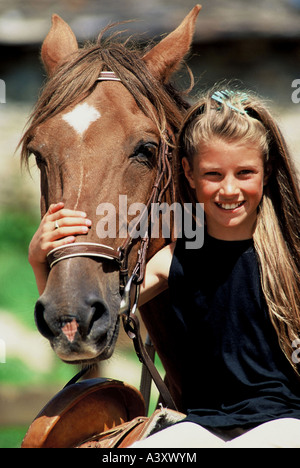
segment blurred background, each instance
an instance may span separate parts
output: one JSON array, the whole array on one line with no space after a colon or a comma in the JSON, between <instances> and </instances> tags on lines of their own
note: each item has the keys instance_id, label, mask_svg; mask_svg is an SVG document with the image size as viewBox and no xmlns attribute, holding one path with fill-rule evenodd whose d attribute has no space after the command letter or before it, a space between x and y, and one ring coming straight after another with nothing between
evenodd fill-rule
<instances>
[{"instance_id":1,"label":"blurred background","mask_svg":"<svg viewBox=\"0 0 300 468\"><path fill-rule=\"evenodd\" d=\"M135 19L133 23L127 24L128 34L134 34L143 43L150 39L159 40L162 35L173 30L197 2L190 0L94 0L0 0L0 78L5 84L5 99L0 99L0 330L0 447L18 447L31 421L48 400L76 373L77 369L62 363L57 359L44 338L36 331L33 318L34 305L38 295L33 275L27 260L28 244L39 223L39 180L37 170L32 166L30 174L21 170L17 146L27 120L46 77L39 58L41 44L50 27L52 14L57 13L70 24L80 43L95 39L102 28L115 21ZM198 91L226 78L237 79L269 100L271 109L277 118L297 164L300 169L300 105L292 102L292 82L300 77L300 0L202 0L203 9L198 18L193 46L188 62L195 76L196 84L191 97L192 102ZM116 351L111 359L101 366L101 375L122 380L139 387L140 366L128 338L121 334ZM178 75L181 86L188 86L186 72Z\"/></svg>"}]
</instances>

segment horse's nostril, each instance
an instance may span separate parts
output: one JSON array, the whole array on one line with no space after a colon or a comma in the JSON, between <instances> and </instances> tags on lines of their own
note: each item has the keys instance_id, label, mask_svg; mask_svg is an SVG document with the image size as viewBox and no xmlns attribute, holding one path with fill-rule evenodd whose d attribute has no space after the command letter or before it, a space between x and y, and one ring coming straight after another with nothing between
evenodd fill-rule
<instances>
[{"instance_id":1,"label":"horse's nostril","mask_svg":"<svg viewBox=\"0 0 300 468\"><path fill-rule=\"evenodd\" d=\"M54 334L48 325L46 321L44 316L45 312L45 308L43 303L40 299L36 302L35 309L35 319L36 325L40 333L45 337L50 340L51 339L55 336Z\"/></svg>"},{"instance_id":2,"label":"horse's nostril","mask_svg":"<svg viewBox=\"0 0 300 468\"><path fill-rule=\"evenodd\" d=\"M107 308L105 304L100 301L95 301L91 304L90 319L88 326L87 335L89 335L93 327L97 326L97 322L99 322L103 316L107 311Z\"/></svg>"}]
</instances>

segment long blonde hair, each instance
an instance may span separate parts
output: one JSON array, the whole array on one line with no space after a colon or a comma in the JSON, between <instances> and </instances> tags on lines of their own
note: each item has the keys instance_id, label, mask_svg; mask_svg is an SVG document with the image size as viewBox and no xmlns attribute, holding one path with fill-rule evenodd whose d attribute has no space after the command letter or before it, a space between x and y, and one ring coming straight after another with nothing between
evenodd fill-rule
<instances>
[{"instance_id":1,"label":"long blonde hair","mask_svg":"<svg viewBox=\"0 0 300 468\"><path fill-rule=\"evenodd\" d=\"M293 367L297 370L296 366L292 359L292 341L299 337L300 329L300 198L299 183L294 165L280 130L263 101L252 93L239 91L235 89L230 90L226 88L214 88L200 98L187 114L178 137L177 172L177 184L179 197L182 203L193 201L197 202L195 195L184 175L181 162L183 157L187 158L192 168L195 154L201 153L201 145L206 144L213 138L217 137L228 142L236 141L253 144L260 149L264 157L265 169L271 169L258 210L257 220L253 238L261 275L262 288L272 323L277 333L280 346Z\"/></svg>"}]
</instances>

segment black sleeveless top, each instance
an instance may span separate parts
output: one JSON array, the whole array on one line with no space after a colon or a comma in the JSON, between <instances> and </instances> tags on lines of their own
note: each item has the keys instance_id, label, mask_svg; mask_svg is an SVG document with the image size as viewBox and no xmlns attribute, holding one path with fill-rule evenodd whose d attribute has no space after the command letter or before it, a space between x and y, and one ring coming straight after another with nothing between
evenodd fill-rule
<instances>
[{"instance_id":1,"label":"black sleeveless top","mask_svg":"<svg viewBox=\"0 0 300 468\"><path fill-rule=\"evenodd\" d=\"M169 286L172 317L175 335L180 329L180 340L182 354L181 369L183 383L183 399L188 421L192 421L204 426L215 428L252 427L270 420L286 417L300 418L300 381L279 346L276 333L271 323L261 288L258 264L252 239L243 241L226 241L218 240L206 235L203 247L198 250L186 250L184 239L177 240L169 275Z\"/></svg>"}]
</instances>

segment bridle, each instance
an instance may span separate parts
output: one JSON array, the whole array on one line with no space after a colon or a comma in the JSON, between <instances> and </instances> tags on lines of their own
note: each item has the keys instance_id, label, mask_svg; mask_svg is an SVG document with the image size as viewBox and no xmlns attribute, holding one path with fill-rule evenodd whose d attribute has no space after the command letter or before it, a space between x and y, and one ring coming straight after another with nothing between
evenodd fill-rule
<instances>
[{"instance_id":1,"label":"bridle","mask_svg":"<svg viewBox=\"0 0 300 468\"><path fill-rule=\"evenodd\" d=\"M156 203L160 204L163 196L170 186L172 203L174 199L174 190L172 176L171 160L172 152L169 141L161 138L158 154L158 164L156 176L150 195L143 211L138 217L137 221L131 229L123 243L117 249L101 243L81 242L69 244L55 248L48 253L47 258L50 268L52 268L59 262L65 259L76 257L95 257L99 259L112 261L116 263L120 273L120 290L122 297L121 310L125 307L124 302L128 303L127 296L130 297L133 285L138 286L143 281L145 270L146 260L149 242L149 220L147 232L140 240L140 247L138 253L138 258L130 278L128 280L128 260L129 254L132 244L138 240L134 234L138 229L148 215L152 204ZM122 316L125 311L121 311Z\"/></svg>"},{"instance_id":2,"label":"bridle","mask_svg":"<svg viewBox=\"0 0 300 468\"><path fill-rule=\"evenodd\" d=\"M53 268L55 264L65 259L81 256L95 257L116 262L120 271L120 290L123 291L128 280L128 259L130 250L132 245L136 240L134 233L138 231L138 227L144 224L145 217L148 216L151 205L156 203L160 204L163 196L170 185L172 201L174 200L174 190L172 178L171 159L172 150L170 148L170 143L162 139L160 143L158 157L158 166L155 180L150 195L143 211L138 217L137 221L131 228L124 242L116 249L101 243L81 242L69 244L55 248L48 253L47 258L50 268ZM132 273L132 281L139 284L143 281L144 275L149 238L148 234L149 226L148 222L148 228L143 237L141 238L137 261Z\"/></svg>"},{"instance_id":3,"label":"bridle","mask_svg":"<svg viewBox=\"0 0 300 468\"><path fill-rule=\"evenodd\" d=\"M164 135L161 139L158 154L158 160L156 177L150 194L144 210L140 215L122 245L116 249L110 246L100 243L81 242L69 244L53 249L49 252L47 257L50 268L60 261L66 259L79 256L96 257L101 259L114 261L118 266L120 273L120 289L121 293L125 291L127 282L131 284L139 284L143 281L145 268L147 251L149 242L148 230L142 238L137 261L132 273L130 280L128 281L128 258L131 247L135 240L134 233L148 215L150 206L155 203L161 203L162 197L170 186L172 202L174 201L174 187L172 177L171 159L172 155L172 141L167 131L164 131ZM102 71L97 81L121 81L113 71Z\"/></svg>"},{"instance_id":4,"label":"bridle","mask_svg":"<svg viewBox=\"0 0 300 468\"><path fill-rule=\"evenodd\" d=\"M154 203L160 204L166 191L170 189L172 203L175 199L174 184L172 177L171 161L173 144L169 133L166 129L159 143L157 170L152 189L144 209L122 244L116 249L110 246L100 243L81 242L69 244L56 248L49 252L47 258L50 268L54 267L60 261L75 257L94 257L103 261L112 261L117 265L120 275L119 284L121 296L120 315L123 320L124 329L133 341L137 355L142 363L146 365L161 394L162 398L168 407L176 408L174 403L165 385L153 364L144 347L139 332L139 323L135 312L138 305L139 289L144 277L149 240L149 229L150 225L149 210ZM128 258L132 245L138 240L134 234L144 221L148 216L148 228L144 236L140 238L140 243L137 260L130 277L128 270ZM97 81L121 81L113 71L103 71Z\"/></svg>"}]
</instances>

